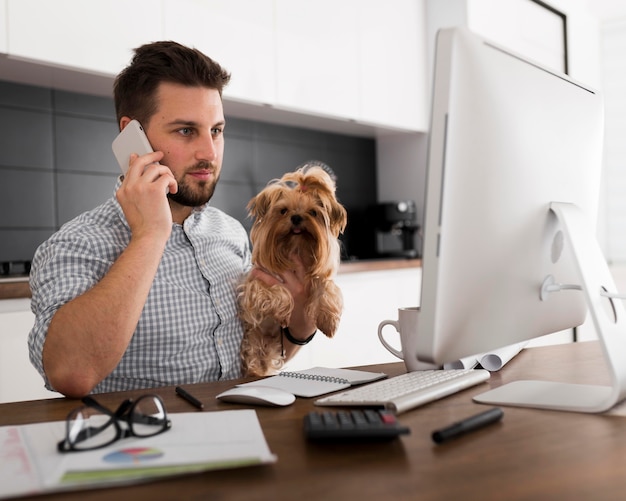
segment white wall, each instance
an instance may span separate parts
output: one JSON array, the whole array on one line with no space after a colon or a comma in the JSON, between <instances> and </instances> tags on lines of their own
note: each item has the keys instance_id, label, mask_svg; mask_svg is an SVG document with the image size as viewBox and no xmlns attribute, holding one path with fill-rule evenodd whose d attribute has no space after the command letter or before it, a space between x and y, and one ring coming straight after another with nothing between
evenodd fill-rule
<instances>
[{"instance_id":1,"label":"white wall","mask_svg":"<svg viewBox=\"0 0 626 501\"><path fill-rule=\"evenodd\" d=\"M605 146L605 182L603 186L602 200L606 209L604 213L603 226L605 238L605 254L609 261L616 264L626 264L626 150L624 139L626 132L626 102L624 91L626 84L626 60L623 55L626 45L626 2L622 2L623 6L622 14L605 20L600 26L602 49L602 88L604 93L606 113Z\"/></svg>"},{"instance_id":2,"label":"white wall","mask_svg":"<svg viewBox=\"0 0 626 501\"><path fill-rule=\"evenodd\" d=\"M426 175L427 149L427 134L388 134L379 136L377 141L378 185L379 202L406 198L416 200L418 209L418 220L423 221L424 180ZM599 26L598 21L589 8L586 0L553 0L546 2L567 15L569 56L569 72L572 77L596 88L600 88L601 80ZM429 96L432 83L432 67L434 59L435 37L438 28L459 25L466 26L473 30L479 30L481 26L485 26L484 19L488 19L489 23L507 22L494 14L493 3L500 5L506 3L512 4L519 0L426 0L425 5L426 28L425 33L425 45L427 52L427 64ZM606 210L601 204L598 236L602 246L606 248ZM505 45L506 40L494 40ZM487 35L493 36L498 34L490 31Z\"/></svg>"}]
</instances>

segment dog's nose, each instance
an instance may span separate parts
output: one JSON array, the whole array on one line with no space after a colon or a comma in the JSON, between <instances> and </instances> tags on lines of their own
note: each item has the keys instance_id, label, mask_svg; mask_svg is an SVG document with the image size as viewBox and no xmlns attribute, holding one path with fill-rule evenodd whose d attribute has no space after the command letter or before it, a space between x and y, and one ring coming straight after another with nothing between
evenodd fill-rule
<instances>
[{"instance_id":1,"label":"dog's nose","mask_svg":"<svg viewBox=\"0 0 626 501\"><path fill-rule=\"evenodd\" d=\"M291 215L291 220L292 224L296 226L300 224L303 220L302 216L298 215L293 215L292 217Z\"/></svg>"}]
</instances>

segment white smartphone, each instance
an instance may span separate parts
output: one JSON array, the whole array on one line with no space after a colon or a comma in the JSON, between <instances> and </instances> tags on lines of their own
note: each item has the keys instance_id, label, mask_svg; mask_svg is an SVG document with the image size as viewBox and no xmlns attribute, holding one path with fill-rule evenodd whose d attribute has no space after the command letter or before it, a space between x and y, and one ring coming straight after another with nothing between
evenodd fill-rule
<instances>
[{"instance_id":1,"label":"white smartphone","mask_svg":"<svg viewBox=\"0 0 626 501\"><path fill-rule=\"evenodd\" d=\"M130 155L134 153L140 156L149 153L154 152L141 125L137 120L131 120L115 139L112 144L112 150L125 176L128 169L130 160Z\"/></svg>"}]
</instances>

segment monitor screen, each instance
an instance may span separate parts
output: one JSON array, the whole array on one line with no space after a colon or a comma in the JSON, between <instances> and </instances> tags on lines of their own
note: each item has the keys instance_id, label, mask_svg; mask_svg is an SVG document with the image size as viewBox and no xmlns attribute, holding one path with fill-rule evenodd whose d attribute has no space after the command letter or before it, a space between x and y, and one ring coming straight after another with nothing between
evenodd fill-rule
<instances>
[{"instance_id":1,"label":"monitor screen","mask_svg":"<svg viewBox=\"0 0 626 501\"><path fill-rule=\"evenodd\" d=\"M578 258L550 204L557 202L575 205L590 229L590 239L594 241L601 177L604 115L602 97L593 89L484 39L462 28L449 28L438 32L428 159L421 300L416 356L421 360L440 364L580 325L586 318L589 303L581 290ZM556 293L546 293L547 285L574 284Z\"/></svg>"},{"instance_id":2,"label":"monitor screen","mask_svg":"<svg viewBox=\"0 0 626 501\"><path fill-rule=\"evenodd\" d=\"M420 359L442 363L579 325L585 320L586 304L581 293L560 294L542 302L539 292L545 277L551 275L560 282L579 282L569 248L555 249L554 235L560 230L548 207L552 201L571 202L581 208L595 227L599 193L602 153L603 109L601 97L595 92L563 75L528 61L463 29L448 29L438 33L425 210L422 293L418 347Z\"/></svg>"}]
</instances>

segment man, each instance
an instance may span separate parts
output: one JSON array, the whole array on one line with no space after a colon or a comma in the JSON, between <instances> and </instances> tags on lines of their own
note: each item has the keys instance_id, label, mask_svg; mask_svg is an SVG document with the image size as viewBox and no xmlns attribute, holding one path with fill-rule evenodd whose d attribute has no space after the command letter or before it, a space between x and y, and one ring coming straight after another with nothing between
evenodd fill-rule
<instances>
[{"instance_id":1,"label":"man","mask_svg":"<svg viewBox=\"0 0 626 501\"><path fill-rule=\"evenodd\" d=\"M32 308L37 319L29 337L30 360L43 376L47 387L71 397L80 397L92 392L114 391L240 377L239 349L243 333L237 314L236 286L242 274L250 270L250 254L246 232L236 220L208 205L222 170L225 123L221 92L231 76L203 53L172 42L158 42L138 47L129 66L119 74L113 86L117 118L121 130L134 118L141 123L155 152L141 156L131 155L128 173L117 183L115 196L99 207L70 221L37 250L31 270ZM302 268L278 279L254 270L267 283L281 283L292 293L296 306L289 328L295 339L306 339L317 327L303 312ZM286 359L294 355L299 346L285 342Z\"/></svg>"}]
</instances>

